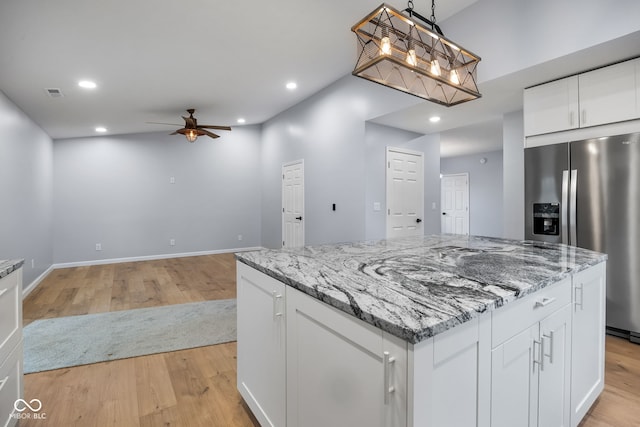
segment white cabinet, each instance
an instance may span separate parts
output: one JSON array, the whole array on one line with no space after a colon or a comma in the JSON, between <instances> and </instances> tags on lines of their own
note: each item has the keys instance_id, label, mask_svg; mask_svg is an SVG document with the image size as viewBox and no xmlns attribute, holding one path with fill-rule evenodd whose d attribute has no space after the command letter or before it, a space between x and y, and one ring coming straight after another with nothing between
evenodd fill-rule
<instances>
[{"instance_id":1,"label":"white cabinet","mask_svg":"<svg viewBox=\"0 0 640 427\"><path fill-rule=\"evenodd\" d=\"M292 288L287 288L287 427L387 426L406 426L407 343Z\"/></svg>"},{"instance_id":2,"label":"white cabinet","mask_svg":"<svg viewBox=\"0 0 640 427\"><path fill-rule=\"evenodd\" d=\"M640 63L638 60L631 60L578 75L579 85L580 127L594 126L599 125L634 119L640 117L638 106L638 82L636 81L637 69Z\"/></svg>"},{"instance_id":3,"label":"white cabinet","mask_svg":"<svg viewBox=\"0 0 640 427\"><path fill-rule=\"evenodd\" d=\"M18 419L11 416L15 413L14 402L23 396L22 329L22 269L21 268L0 279L0 426L15 426Z\"/></svg>"},{"instance_id":4,"label":"white cabinet","mask_svg":"<svg viewBox=\"0 0 640 427\"><path fill-rule=\"evenodd\" d=\"M571 413L571 427L577 426L604 388L605 325L605 306L606 296L605 292L606 264L602 263L594 267L576 274L573 279L574 301L573 305L572 338Z\"/></svg>"},{"instance_id":5,"label":"white cabinet","mask_svg":"<svg viewBox=\"0 0 640 427\"><path fill-rule=\"evenodd\" d=\"M578 83L578 76L574 76L530 88L524 91L523 111L524 115L524 131L526 136L541 134L578 128L579 124Z\"/></svg>"},{"instance_id":6,"label":"white cabinet","mask_svg":"<svg viewBox=\"0 0 640 427\"><path fill-rule=\"evenodd\" d=\"M525 89L523 102L524 116L524 131L526 137L608 124L636 119L640 119L640 58L612 65L530 88Z\"/></svg>"},{"instance_id":7,"label":"white cabinet","mask_svg":"<svg viewBox=\"0 0 640 427\"><path fill-rule=\"evenodd\" d=\"M270 426L281 427L286 425L286 362L285 289L284 284L241 263L237 263L237 380L238 390L262 426Z\"/></svg>"},{"instance_id":8,"label":"white cabinet","mask_svg":"<svg viewBox=\"0 0 640 427\"><path fill-rule=\"evenodd\" d=\"M492 326L494 339L500 340L506 336L510 337L495 346L492 351L491 362L491 427L531 426L550 427L568 427L570 420L569 404L570 392L571 320L571 280L567 279L507 307L494 313Z\"/></svg>"}]
</instances>

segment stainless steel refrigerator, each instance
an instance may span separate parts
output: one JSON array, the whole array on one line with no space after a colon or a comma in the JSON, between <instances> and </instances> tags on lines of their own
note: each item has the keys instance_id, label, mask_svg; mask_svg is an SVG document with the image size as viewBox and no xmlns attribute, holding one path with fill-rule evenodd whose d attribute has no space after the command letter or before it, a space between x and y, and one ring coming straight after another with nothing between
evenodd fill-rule
<instances>
[{"instance_id":1,"label":"stainless steel refrigerator","mask_svg":"<svg viewBox=\"0 0 640 427\"><path fill-rule=\"evenodd\" d=\"M640 344L640 133L636 133L525 149L525 237L529 239L564 243L601 252L608 254L606 323L608 332L628 338Z\"/></svg>"}]
</instances>

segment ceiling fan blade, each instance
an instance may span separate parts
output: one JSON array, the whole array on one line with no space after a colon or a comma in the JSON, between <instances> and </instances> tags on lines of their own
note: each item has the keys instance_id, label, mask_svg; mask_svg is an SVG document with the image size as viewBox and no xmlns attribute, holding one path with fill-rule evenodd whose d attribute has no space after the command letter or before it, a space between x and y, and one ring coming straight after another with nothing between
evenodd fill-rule
<instances>
[{"instance_id":1,"label":"ceiling fan blade","mask_svg":"<svg viewBox=\"0 0 640 427\"><path fill-rule=\"evenodd\" d=\"M210 129L223 130L230 131L232 130L230 126L226 126L206 125L198 125L197 127L200 129Z\"/></svg>"},{"instance_id":2,"label":"ceiling fan blade","mask_svg":"<svg viewBox=\"0 0 640 427\"><path fill-rule=\"evenodd\" d=\"M207 131L203 129L199 129L199 132L202 132L203 134L215 139L219 137L219 135L217 135L211 132Z\"/></svg>"},{"instance_id":3,"label":"ceiling fan blade","mask_svg":"<svg viewBox=\"0 0 640 427\"><path fill-rule=\"evenodd\" d=\"M165 123L159 122L146 122L144 123L151 124L158 124L165 125L178 126L182 126L182 124Z\"/></svg>"},{"instance_id":4,"label":"ceiling fan blade","mask_svg":"<svg viewBox=\"0 0 640 427\"><path fill-rule=\"evenodd\" d=\"M186 128L181 128L183 129L179 129L171 133L170 135L182 134L183 135L185 134L187 130Z\"/></svg>"}]
</instances>

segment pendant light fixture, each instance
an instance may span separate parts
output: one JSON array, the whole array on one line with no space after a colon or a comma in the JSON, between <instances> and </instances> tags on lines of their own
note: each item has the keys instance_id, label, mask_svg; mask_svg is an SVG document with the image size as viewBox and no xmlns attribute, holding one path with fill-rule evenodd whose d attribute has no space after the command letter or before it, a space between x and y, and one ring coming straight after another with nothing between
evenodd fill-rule
<instances>
[{"instance_id":1,"label":"pendant light fixture","mask_svg":"<svg viewBox=\"0 0 640 427\"><path fill-rule=\"evenodd\" d=\"M425 18L413 10L413 2L409 0L407 9L402 12L383 4L351 28L358 38L358 59L352 74L359 77L447 106L451 106L481 97L477 85L477 66L481 58L449 40L445 38L435 19L435 0L431 2L432 10L431 19Z\"/></svg>"}]
</instances>

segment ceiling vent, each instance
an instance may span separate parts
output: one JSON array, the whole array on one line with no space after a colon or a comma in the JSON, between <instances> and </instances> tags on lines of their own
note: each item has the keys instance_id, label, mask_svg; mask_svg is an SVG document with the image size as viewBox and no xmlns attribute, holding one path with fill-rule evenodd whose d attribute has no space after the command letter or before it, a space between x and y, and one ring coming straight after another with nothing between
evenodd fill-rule
<instances>
[{"instance_id":1,"label":"ceiling vent","mask_svg":"<svg viewBox=\"0 0 640 427\"><path fill-rule=\"evenodd\" d=\"M59 98L64 96L62 92L59 88L46 88L45 90L50 98Z\"/></svg>"}]
</instances>

